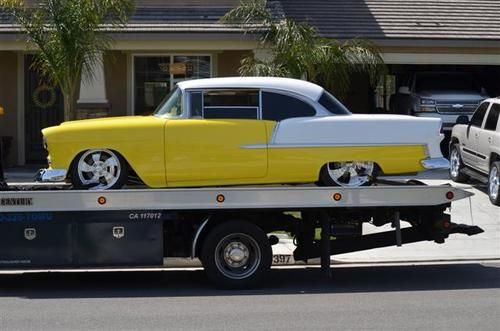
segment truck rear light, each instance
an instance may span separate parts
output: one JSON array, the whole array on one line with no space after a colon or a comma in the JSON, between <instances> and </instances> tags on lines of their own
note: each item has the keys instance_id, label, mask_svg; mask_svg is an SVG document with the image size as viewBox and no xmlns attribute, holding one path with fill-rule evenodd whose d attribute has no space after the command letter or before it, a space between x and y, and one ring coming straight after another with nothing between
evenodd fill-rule
<instances>
[{"instance_id":1,"label":"truck rear light","mask_svg":"<svg viewBox=\"0 0 500 331\"><path fill-rule=\"evenodd\" d=\"M452 200L454 197L454 193L452 191L448 191L446 194L446 198L449 200Z\"/></svg>"}]
</instances>

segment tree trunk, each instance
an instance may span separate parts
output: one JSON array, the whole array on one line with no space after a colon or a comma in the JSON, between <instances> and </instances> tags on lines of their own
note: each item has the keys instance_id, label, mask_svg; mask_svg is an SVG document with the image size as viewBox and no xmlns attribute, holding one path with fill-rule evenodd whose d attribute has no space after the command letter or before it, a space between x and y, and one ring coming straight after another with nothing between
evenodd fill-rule
<instances>
[{"instance_id":1,"label":"tree trunk","mask_svg":"<svg viewBox=\"0 0 500 331\"><path fill-rule=\"evenodd\" d=\"M70 121L73 119L73 113L74 115L73 108L73 100L74 98L73 93L69 92L65 92L67 93L63 93L64 99L64 120L65 122Z\"/></svg>"}]
</instances>

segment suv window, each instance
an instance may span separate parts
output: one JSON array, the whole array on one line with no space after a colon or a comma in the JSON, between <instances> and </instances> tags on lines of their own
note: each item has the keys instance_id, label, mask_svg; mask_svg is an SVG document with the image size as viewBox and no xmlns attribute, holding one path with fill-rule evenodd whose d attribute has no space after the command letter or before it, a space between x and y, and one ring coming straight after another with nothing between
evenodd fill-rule
<instances>
[{"instance_id":1,"label":"suv window","mask_svg":"<svg viewBox=\"0 0 500 331\"><path fill-rule=\"evenodd\" d=\"M280 121L288 118L301 117L308 117L313 116L317 113L314 107L305 102L294 97L282 94L269 92L262 92L262 116L264 120Z\"/></svg>"},{"instance_id":2,"label":"suv window","mask_svg":"<svg viewBox=\"0 0 500 331\"><path fill-rule=\"evenodd\" d=\"M485 126L485 129L493 131L497 130L499 115L500 117L500 104L493 104L488 115Z\"/></svg>"},{"instance_id":3,"label":"suv window","mask_svg":"<svg viewBox=\"0 0 500 331\"><path fill-rule=\"evenodd\" d=\"M202 117L208 119L220 118L235 119L258 119L259 111L259 90L253 90L241 89L229 90L222 90L194 91L190 93L191 117Z\"/></svg>"},{"instance_id":4,"label":"suv window","mask_svg":"<svg viewBox=\"0 0 500 331\"><path fill-rule=\"evenodd\" d=\"M485 102L481 104L474 113L471 120L470 124L473 126L477 127L481 127L487 108L488 110L489 104L488 102Z\"/></svg>"}]
</instances>

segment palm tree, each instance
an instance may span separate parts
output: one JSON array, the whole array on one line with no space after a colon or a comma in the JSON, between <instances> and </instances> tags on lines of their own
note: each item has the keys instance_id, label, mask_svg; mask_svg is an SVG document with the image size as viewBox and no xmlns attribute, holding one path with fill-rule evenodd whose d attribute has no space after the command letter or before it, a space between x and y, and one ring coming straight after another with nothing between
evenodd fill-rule
<instances>
[{"instance_id":1,"label":"palm tree","mask_svg":"<svg viewBox=\"0 0 500 331\"><path fill-rule=\"evenodd\" d=\"M32 67L59 87L64 97L64 116L66 121L74 118L74 106L76 94L81 80L89 82L93 79L94 68L101 64L103 52L109 49L112 39L105 33L107 29L115 28L125 24L134 6L134 0L49 0L37 1L36 5L30 6L22 0L0 0L0 8L13 15L22 28L27 37L29 47L37 50Z\"/></svg>"},{"instance_id":2,"label":"palm tree","mask_svg":"<svg viewBox=\"0 0 500 331\"><path fill-rule=\"evenodd\" d=\"M239 70L241 75L275 76L303 78L321 85L341 98L347 94L353 73L362 73L368 75L372 84L375 85L380 76L385 70L385 66L378 50L368 41L357 39L342 42L321 37L316 29L306 22L297 22L289 18L275 18L267 7L266 0L242 0L238 6L227 13L221 20L225 23L243 27L247 33L258 34L260 47L270 50L272 54L271 59L264 60L256 58L252 55L245 57L242 61Z\"/></svg>"}]
</instances>

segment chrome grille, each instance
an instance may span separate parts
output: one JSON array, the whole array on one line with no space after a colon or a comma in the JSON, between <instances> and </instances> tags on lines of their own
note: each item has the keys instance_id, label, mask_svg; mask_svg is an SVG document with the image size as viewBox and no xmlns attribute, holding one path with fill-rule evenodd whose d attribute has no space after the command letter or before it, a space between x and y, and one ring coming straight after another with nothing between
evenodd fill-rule
<instances>
[{"instance_id":1,"label":"chrome grille","mask_svg":"<svg viewBox=\"0 0 500 331\"><path fill-rule=\"evenodd\" d=\"M466 102L462 102L458 101L456 102L437 102L436 108L439 113L473 113L479 104L480 103L470 103L470 101Z\"/></svg>"}]
</instances>

